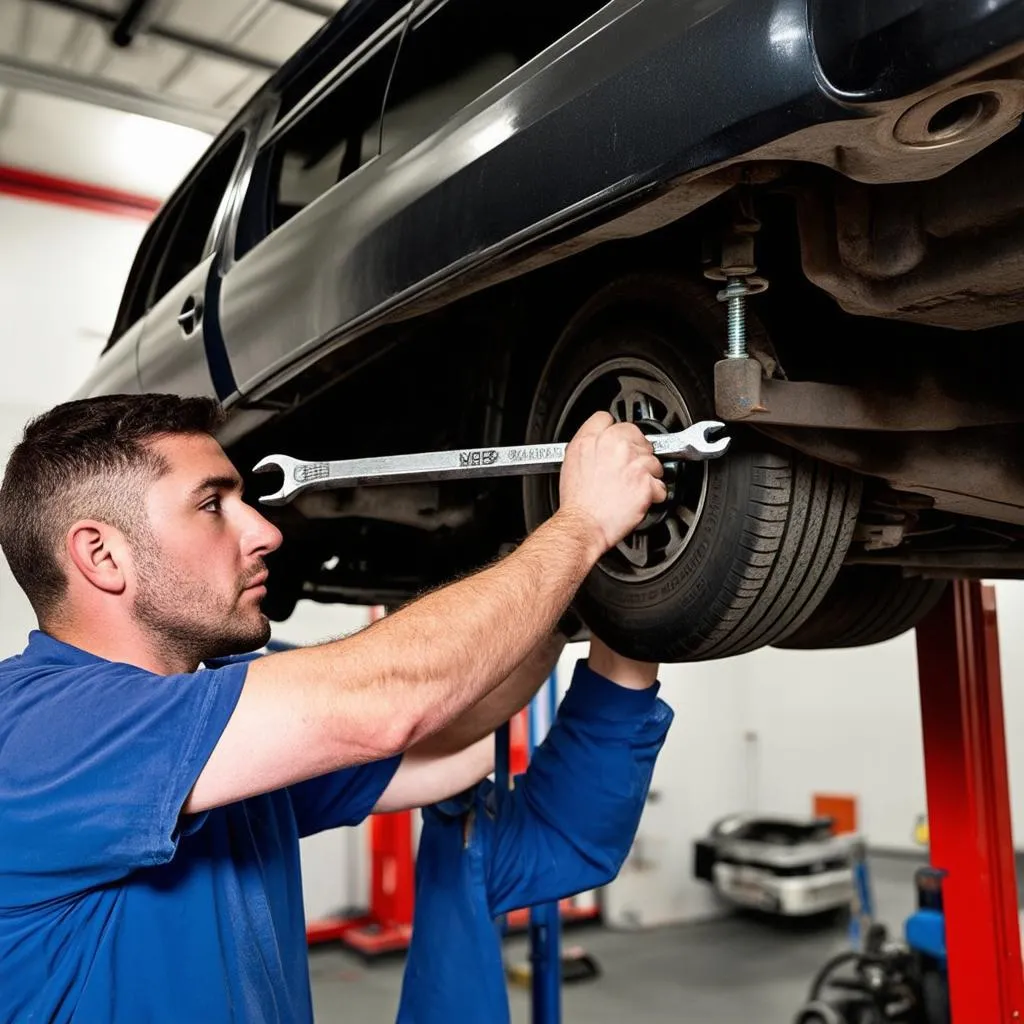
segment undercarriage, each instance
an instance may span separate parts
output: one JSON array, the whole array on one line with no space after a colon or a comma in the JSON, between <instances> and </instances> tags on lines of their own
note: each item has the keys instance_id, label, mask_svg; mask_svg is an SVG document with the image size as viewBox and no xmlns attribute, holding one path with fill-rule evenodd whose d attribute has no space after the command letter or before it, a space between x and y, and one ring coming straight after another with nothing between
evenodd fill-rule
<instances>
[{"instance_id":1,"label":"undercarriage","mask_svg":"<svg viewBox=\"0 0 1024 1024\"><path fill-rule=\"evenodd\" d=\"M373 332L373 361L324 361L275 398L281 411L232 450L243 467L271 448L307 459L359 457L435 449L562 440L597 407L664 431L704 418L724 419L742 455L725 460L744 481L716 484L722 469L686 468L670 515L631 536L604 560L579 602L608 631L619 621L631 644L651 626L635 653L671 660L723 656L759 646L836 646L875 641L913 626L955 577L1024 577L1024 354L1019 300L1024 289L1024 180L1015 172L1024 156L1022 65L1017 61L843 125L823 125L676 184L643 204L573 238L467 277L461 291L405 308ZM378 487L306 494L276 516L289 539L287 562L276 568L268 611L284 619L299 598L394 606L500 556L558 506L554 478L538 485L503 479ZM722 620L679 604L675 590L696 585L716 594L726 579L742 579ZM750 533L722 534L722 508L737 500L741 486ZM722 578L707 544L755 552ZM772 507L786 510L778 530L757 527ZM864 618L877 609L890 621L865 630Z\"/></svg>"}]
</instances>

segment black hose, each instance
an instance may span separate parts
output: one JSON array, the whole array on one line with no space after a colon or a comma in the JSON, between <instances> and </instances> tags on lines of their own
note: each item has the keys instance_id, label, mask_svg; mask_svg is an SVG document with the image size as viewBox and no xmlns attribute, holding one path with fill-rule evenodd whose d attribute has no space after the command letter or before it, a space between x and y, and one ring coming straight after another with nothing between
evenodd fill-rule
<instances>
[{"instance_id":1,"label":"black hose","mask_svg":"<svg viewBox=\"0 0 1024 1024\"><path fill-rule=\"evenodd\" d=\"M816 975L812 983L808 1003L822 1002L820 993L830 975L845 964L853 962L862 965L868 964L887 965L885 958L851 950L836 955L826 962ZM877 1024L885 1024L884 1016L880 1008L872 1001L871 1010Z\"/></svg>"},{"instance_id":2,"label":"black hose","mask_svg":"<svg viewBox=\"0 0 1024 1024\"><path fill-rule=\"evenodd\" d=\"M823 965L813 980L808 1001L813 1002L819 999L820 992L829 975L836 969L849 962L859 961L862 955L855 951L847 951L834 956Z\"/></svg>"}]
</instances>

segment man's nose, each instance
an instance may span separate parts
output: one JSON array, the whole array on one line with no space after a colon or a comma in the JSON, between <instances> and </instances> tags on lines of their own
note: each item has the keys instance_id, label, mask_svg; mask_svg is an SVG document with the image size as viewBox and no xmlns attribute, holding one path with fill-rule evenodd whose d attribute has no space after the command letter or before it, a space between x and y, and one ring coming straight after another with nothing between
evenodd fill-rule
<instances>
[{"instance_id":1,"label":"man's nose","mask_svg":"<svg viewBox=\"0 0 1024 1024\"><path fill-rule=\"evenodd\" d=\"M246 547L253 553L264 555L276 550L283 543L283 536L280 530L251 506L246 506L249 518L245 532Z\"/></svg>"}]
</instances>

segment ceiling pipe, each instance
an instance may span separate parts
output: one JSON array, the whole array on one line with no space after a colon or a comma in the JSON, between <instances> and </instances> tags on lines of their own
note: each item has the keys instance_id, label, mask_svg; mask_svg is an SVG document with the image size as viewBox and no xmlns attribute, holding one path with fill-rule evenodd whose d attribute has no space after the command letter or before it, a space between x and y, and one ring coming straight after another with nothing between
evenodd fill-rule
<instances>
[{"instance_id":1,"label":"ceiling pipe","mask_svg":"<svg viewBox=\"0 0 1024 1024\"><path fill-rule=\"evenodd\" d=\"M153 0L128 0L111 33L111 40L114 45L121 48L126 48L130 46L134 39L140 24L149 10L152 6Z\"/></svg>"},{"instance_id":2,"label":"ceiling pipe","mask_svg":"<svg viewBox=\"0 0 1024 1024\"><path fill-rule=\"evenodd\" d=\"M202 53L223 58L254 70L272 73L278 69L279 63L225 44L153 23L146 27L146 33L151 36ZM47 5L91 17L108 24L115 24L122 16L87 0L31 0L35 3Z\"/></svg>"}]
</instances>

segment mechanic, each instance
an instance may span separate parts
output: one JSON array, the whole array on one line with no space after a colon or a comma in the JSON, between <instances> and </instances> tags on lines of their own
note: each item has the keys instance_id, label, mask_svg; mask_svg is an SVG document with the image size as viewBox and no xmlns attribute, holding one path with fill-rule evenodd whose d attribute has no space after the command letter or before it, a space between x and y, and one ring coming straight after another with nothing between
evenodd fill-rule
<instances>
[{"instance_id":1,"label":"mechanic","mask_svg":"<svg viewBox=\"0 0 1024 1024\"><path fill-rule=\"evenodd\" d=\"M30 423L9 460L0 492L0 545L39 622L23 653L0 663L0 955L4 978L0 1003L3 1020L92 1021L295 1021L312 1019L299 866L298 836L361 821L371 812L429 805L465 791L490 771L490 733L528 700L553 662L552 632L581 582L604 552L621 540L665 494L661 465L638 428L596 413L571 440L561 472L559 510L503 559L468 578L428 594L351 638L241 661L231 657L263 648L271 632L260 606L268 573L263 559L281 544L281 533L243 500L241 478L215 439L222 413L214 400L143 394L66 402Z\"/></svg>"},{"instance_id":2,"label":"mechanic","mask_svg":"<svg viewBox=\"0 0 1024 1024\"><path fill-rule=\"evenodd\" d=\"M487 779L457 797L425 809L416 865L416 895L412 938L404 974L398 1024L450 1024L453 1020L507 1024L510 1019L499 932L493 919L511 910L556 900L606 884L617 875L635 836L650 786L654 765L674 715L658 697L657 666L624 658L593 637L588 661L579 661L552 728L511 790L501 791Z\"/></svg>"}]
</instances>

